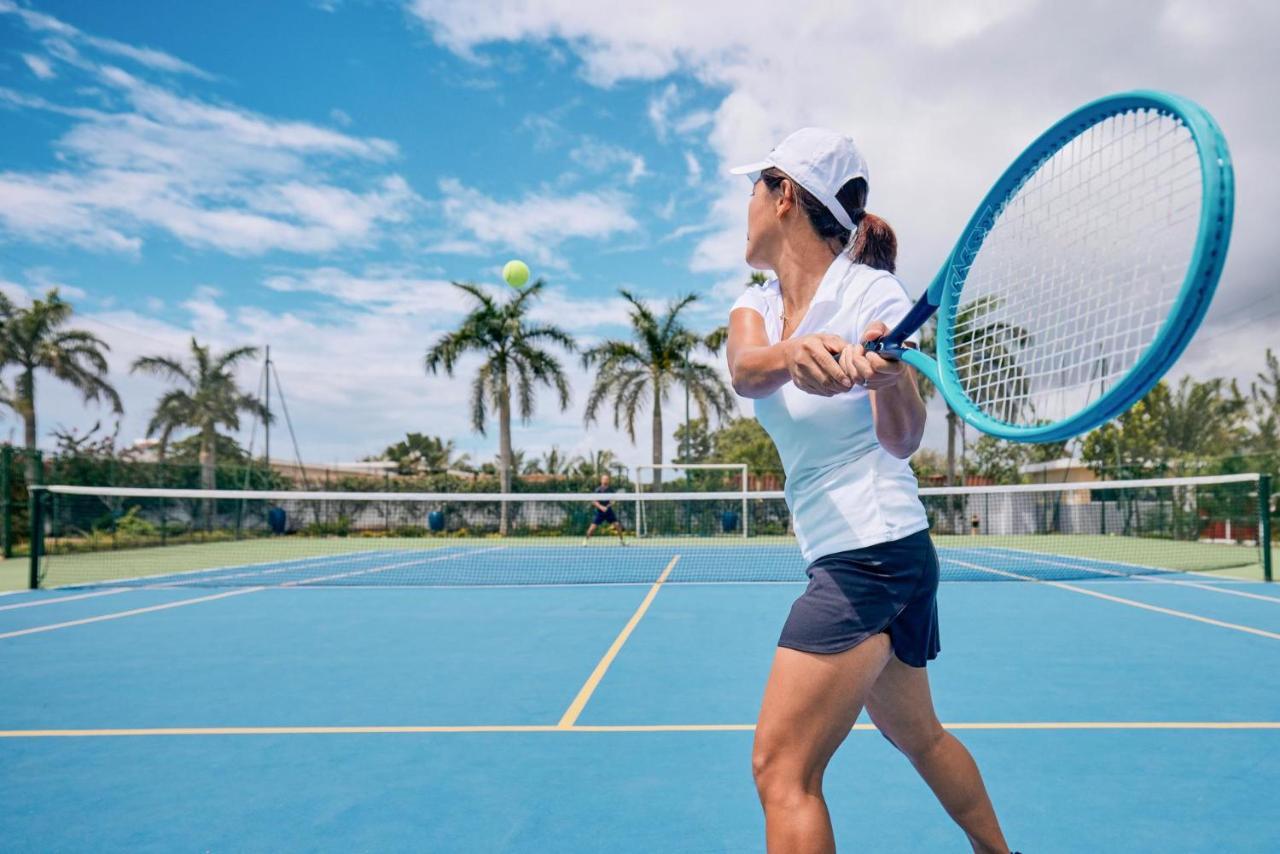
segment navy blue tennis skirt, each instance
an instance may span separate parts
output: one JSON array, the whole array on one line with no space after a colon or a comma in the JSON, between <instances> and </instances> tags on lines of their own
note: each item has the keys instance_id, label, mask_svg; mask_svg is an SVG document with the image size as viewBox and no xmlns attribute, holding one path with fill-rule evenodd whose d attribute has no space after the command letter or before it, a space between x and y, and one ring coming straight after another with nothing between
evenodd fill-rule
<instances>
[{"instance_id":1,"label":"navy blue tennis skirt","mask_svg":"<svg viewBox=\"0 0 1280 854\"><path fill-rule=\"evenodd\" d=\"M777 645L814 653L842 652L883 631L889 634L895 655L909 666L923 667L940 653L940 645L936 597L939 578L938 559L927 529L900 539L864 548L839 552L816 559L806 570L811 583L794 603Z\"/></svg>"}]
</instances>

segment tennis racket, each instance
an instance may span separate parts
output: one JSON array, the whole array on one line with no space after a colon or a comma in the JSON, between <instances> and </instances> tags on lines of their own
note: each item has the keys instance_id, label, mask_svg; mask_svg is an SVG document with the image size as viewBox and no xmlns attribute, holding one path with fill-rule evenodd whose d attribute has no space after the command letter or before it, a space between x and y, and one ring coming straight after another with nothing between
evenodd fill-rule
<instances>
[{"instance_id":1,"label":"tennis racket","mask_svg":"<svg viewBox=\"0 0 1280 854\"><path fill-rule=\"evenodd\" d=\"M1102 98L1073 111L1034 141L1003 174L983 200L923 297L892 331L866 348L906 362L928 376L957 415L978 429L1000 438L1030 442L1060 441L1096 427L1123 412L1145 394L1180 356L1207 310L1225 259L1233 220L1234 177L1226 142L1210 113L1186 98L1156 91L1136 91ZM937 311L936 360L902 343Z\"/></svg>"}]
</instances>

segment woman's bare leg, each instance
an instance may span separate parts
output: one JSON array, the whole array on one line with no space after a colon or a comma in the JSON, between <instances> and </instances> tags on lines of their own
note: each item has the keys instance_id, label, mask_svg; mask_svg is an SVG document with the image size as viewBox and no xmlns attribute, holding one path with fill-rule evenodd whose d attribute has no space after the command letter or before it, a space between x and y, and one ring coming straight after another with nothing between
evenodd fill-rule
<instances>
[{"instance_id":1,"label":"woman's bare leg","mask_svg":"<svg viewBox=\"0 0 1280 854\"><path fill-rule=\"evenodd\" d=\"M753 773L766 820L766 842L770 854L831 854L835 849L830 820L822 794L822 778L831 756L848 735L862 709L865 698L892 655L887 634L880 634L847 651L833 654L816 654L779 647L766 688L753 748Z\"/></svg>"},{"instance_id":2,"label":"woman's bare leg","mask_svg":"<svg viewBox=\"0 0 1280 854\"><path fill-rule=\"evenodd\" d=\"M880 730L910 761L938 798L948 813L966 833L975 852L1005 854L1009 851L976 763L962 744L941 726L934 711L926 668L913 668L894 657L884 667L866 699L866 706L872 720Z\"/></svg>"}]
</instances>

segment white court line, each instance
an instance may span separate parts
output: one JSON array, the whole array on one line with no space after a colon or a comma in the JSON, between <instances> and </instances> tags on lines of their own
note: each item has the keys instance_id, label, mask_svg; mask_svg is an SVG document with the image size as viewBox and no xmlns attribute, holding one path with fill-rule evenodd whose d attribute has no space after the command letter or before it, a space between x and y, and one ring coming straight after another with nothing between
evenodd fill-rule
<instances>
[{"instance_id":1,"label":"white court line","mask_svg":"<svg viewBox=\"0 0 1280 854\"><path fill-rule=\"evenodd\" d=\"M411 560L371 569L333 575L275 585L256 586L170 603L108 614L77 620L9 632L0 634L0 639L16 637L142 614L192 604L210 601L236 595L286 587L290 587L354 575L366 574L419 564L435 562L464 556L464 554L454 554L435 557L425 560L420 557ZM483 550L487 552L505 549L505 545Z\"/></svg>"},{"instance_id":2,"label":"white court line","mask_svg":"<svg viewBox=\"0 0 1280 854\"><path fill-rule=\"evenodd\" d=\"M1280 604L1280 598L1226 588L1222 586L1169 578L1157 575L1137 575L1095 567L1083 566L1077 563L1061 561L1040 557L1034 557L1035 553L1029 553L1014 549L993 548L989 551L1011 552L1018 558L1032 562L1065 567L1083 571L1153 583L1159 583L1198 588L1228 595L1232 595Z\"/></svg>"},{"instance_id":3,"label":"white court line","mask_svg":"<svg viewBox=\"0 0 1280 854\"><path fill-rule=\"evenodd\" d=\"M428 558L424 559L420 556L412 560L373 568L287 582L278 586L283 587L292 587L318 583L323 581L376 573L398 568L437 562L508 549L508 546L497 546L486 549L473 550Z\"/></svg>"},{"instance_id":4,"label":"white court line","mask_svg":"<svg viewBox=\"0 0 1280 854\"><path fill-rule=\"evenodd\" d=\"M1061 557L1069 557L1073 559L1086 560L1120 566L1130 567L1147 572L1161 572L1171 575L1180 575L1188 577L1200 577L1191 572L1183 570L1172 570L1162 567L1117 560L1102 561L1098 559L1080 556L1057 555ZM999 546L981 547L956 546L951 548L964 551L999 550L1030 554L1043 554ZM1240 584L1259 583L1255 580L1233 576L1216 575L1211 577L1212 580L1225 584ZM1210 578L1202 578L1203 582Z\"/></svg>"},{"instance_id":5,"label":"white court line","mask_svg":"<svg viewBox=\"0 0 1280 854\"><path fill-rule=\"evenodd\" d=\"M0 634L0 639L10 638L51 631L93 623L116 619L206 602L242 594L256 592L266 588L252 587L225 592L212 595L142 608L91 617L78 620L24 629Z\"/></svg>"},{"instance_id":6,"label":"white court line","mask_svg":"<svg viewBox=\"0 0 1280 854\"><path fill-rule=\"evenodd\" d=\"M152 588L178 588L198 585L203 582L263 575L281 572L304 570L308 568L357 559L378 558L396 552L384 549L373 551L353 551L349 553L317 555L284 560L267 561L166 573L118 580L125 583L139 580L162 579L170 578L177 580L136 586ZM207 573L207 577L189 577ZM224 575L211 575L220 572L231 573Z\"/></svg>"},{"instance_id":7,"label":"white court line","mask_svg":"<svg viewBox=\"0 0 1280 854\"><path fill-rule=\"evenodd\" d=\"M342 590L460 590L561 589L650 587L652 581L569 581L530 583L521 582L491 583L479 583L457 582L452 583L362 584L341 585ZM704 587L743 586L747 587L794 586L807 584L807 578L793 581L668 581L664 585L671 590L690 587ZM290 590L321 590L326 588L316 587L289 587ZM285 585L274 585L269 589L285 589ZM966 583L949 581L945 583Z\"/></svg>"},{"instance_id":8,"label":"white court line","mask_svg":"<svg viewBox=\"0 0 1280 854\"><path fill-rule=\"evenodd\" d=\"M0 611L5 611L23 608L47 605L92 598L126 592L127 588L121 587L112 589L68 596L46 598L10 605L0 606Z\"/></svg>"},{"instance_id":9,"label":"white court line","mask_svg":"<svg viewBox=\"0 0 1280 854\"><path fill-rule=\"evenodd\" d=\"M247 571L215 576L205 579L184 580L168 584L155 584L147 586L154 588L176 588L196 586L206 582L215 587L217 582L242 578L262 577L284 573L290 573L331 566L362 563L400 555L406 553L393 550L380 550L373 552L354 552L315 558L301 566L295 565L309 559L300 559L275 563L267 562L260 564L247 565ZM226 569L240 569L240 567L229 567ZM252 570L253 566L265 567Z\"/></svg>"},{"instance_id":10,"label":"white court line","mask_svg":"<svg viewBox=\"0 0 1280 854\"><path fill-rule=\"evenodd\" d=\"M1046 585L1137 608L1151 611L1272 639L1280 640L1280 634L1242 625L1230 623L1190 613L1161 607L1138 601L1115 596L1061 582L1045 580L1008 571L983 566L952 558L954 562L976 570Z\"/></svg>"},{"instance_id":11,"label":"white court line","mask_svg":"<svg viewBox=\"0 0 1280 854\"><path fill-rule=\"evenodd\" d=\"M179 587L189 582L179 581L169 584L150 584L134 583L160 579L180 579L185 576L245 569L257 566L271 566L300 563L309 561L313 563L341 558L346 555L316 555L285 560L272 560L250 563L157 573L149 575L135 576L103 582L76 583L60 585L48 589L55 590L81 588L93 584L119 583L127 589L132 588L140 589L147 588ZM354 552L351 554L379 554L387 550L380 550L376 552ZM46 555L44 559L49 560L50 556ZM59 556L55 555L51 559L55 559Z\"/></svg>"}]
</instances>

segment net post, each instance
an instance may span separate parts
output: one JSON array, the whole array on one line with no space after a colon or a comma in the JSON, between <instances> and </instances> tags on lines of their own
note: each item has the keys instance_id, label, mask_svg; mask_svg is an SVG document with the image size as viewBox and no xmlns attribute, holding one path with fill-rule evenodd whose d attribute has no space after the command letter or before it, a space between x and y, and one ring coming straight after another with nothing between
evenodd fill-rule
<instances>
[{"instance_id":1,"label":"net post","mask_svg":"<svg viewBox=\"0 0 1280 854\"><path fill-rule=\"evenodd\" d=\"M1262 560L1263 574L1265 581L1269 582L1273 581L1273 565L1271 543L1270 506L1271 498L1271 475L1265 473L1260 476L1258 489L1259 505L1259 542L1262 552Z\"/></svg>"},{"instance_id":2,"label":"net post","mask_svg":"<svg viewBox=\"0 0 1280 854\"><path fill-rule=\"evenodd\" d=\"M45 491L41 485L31 484L29 488L29 508L30 526L29 589L38 589L40 580L40 562L43 551L43 537L44 529L43 514Z\"/></svg>"}]
</instances>

